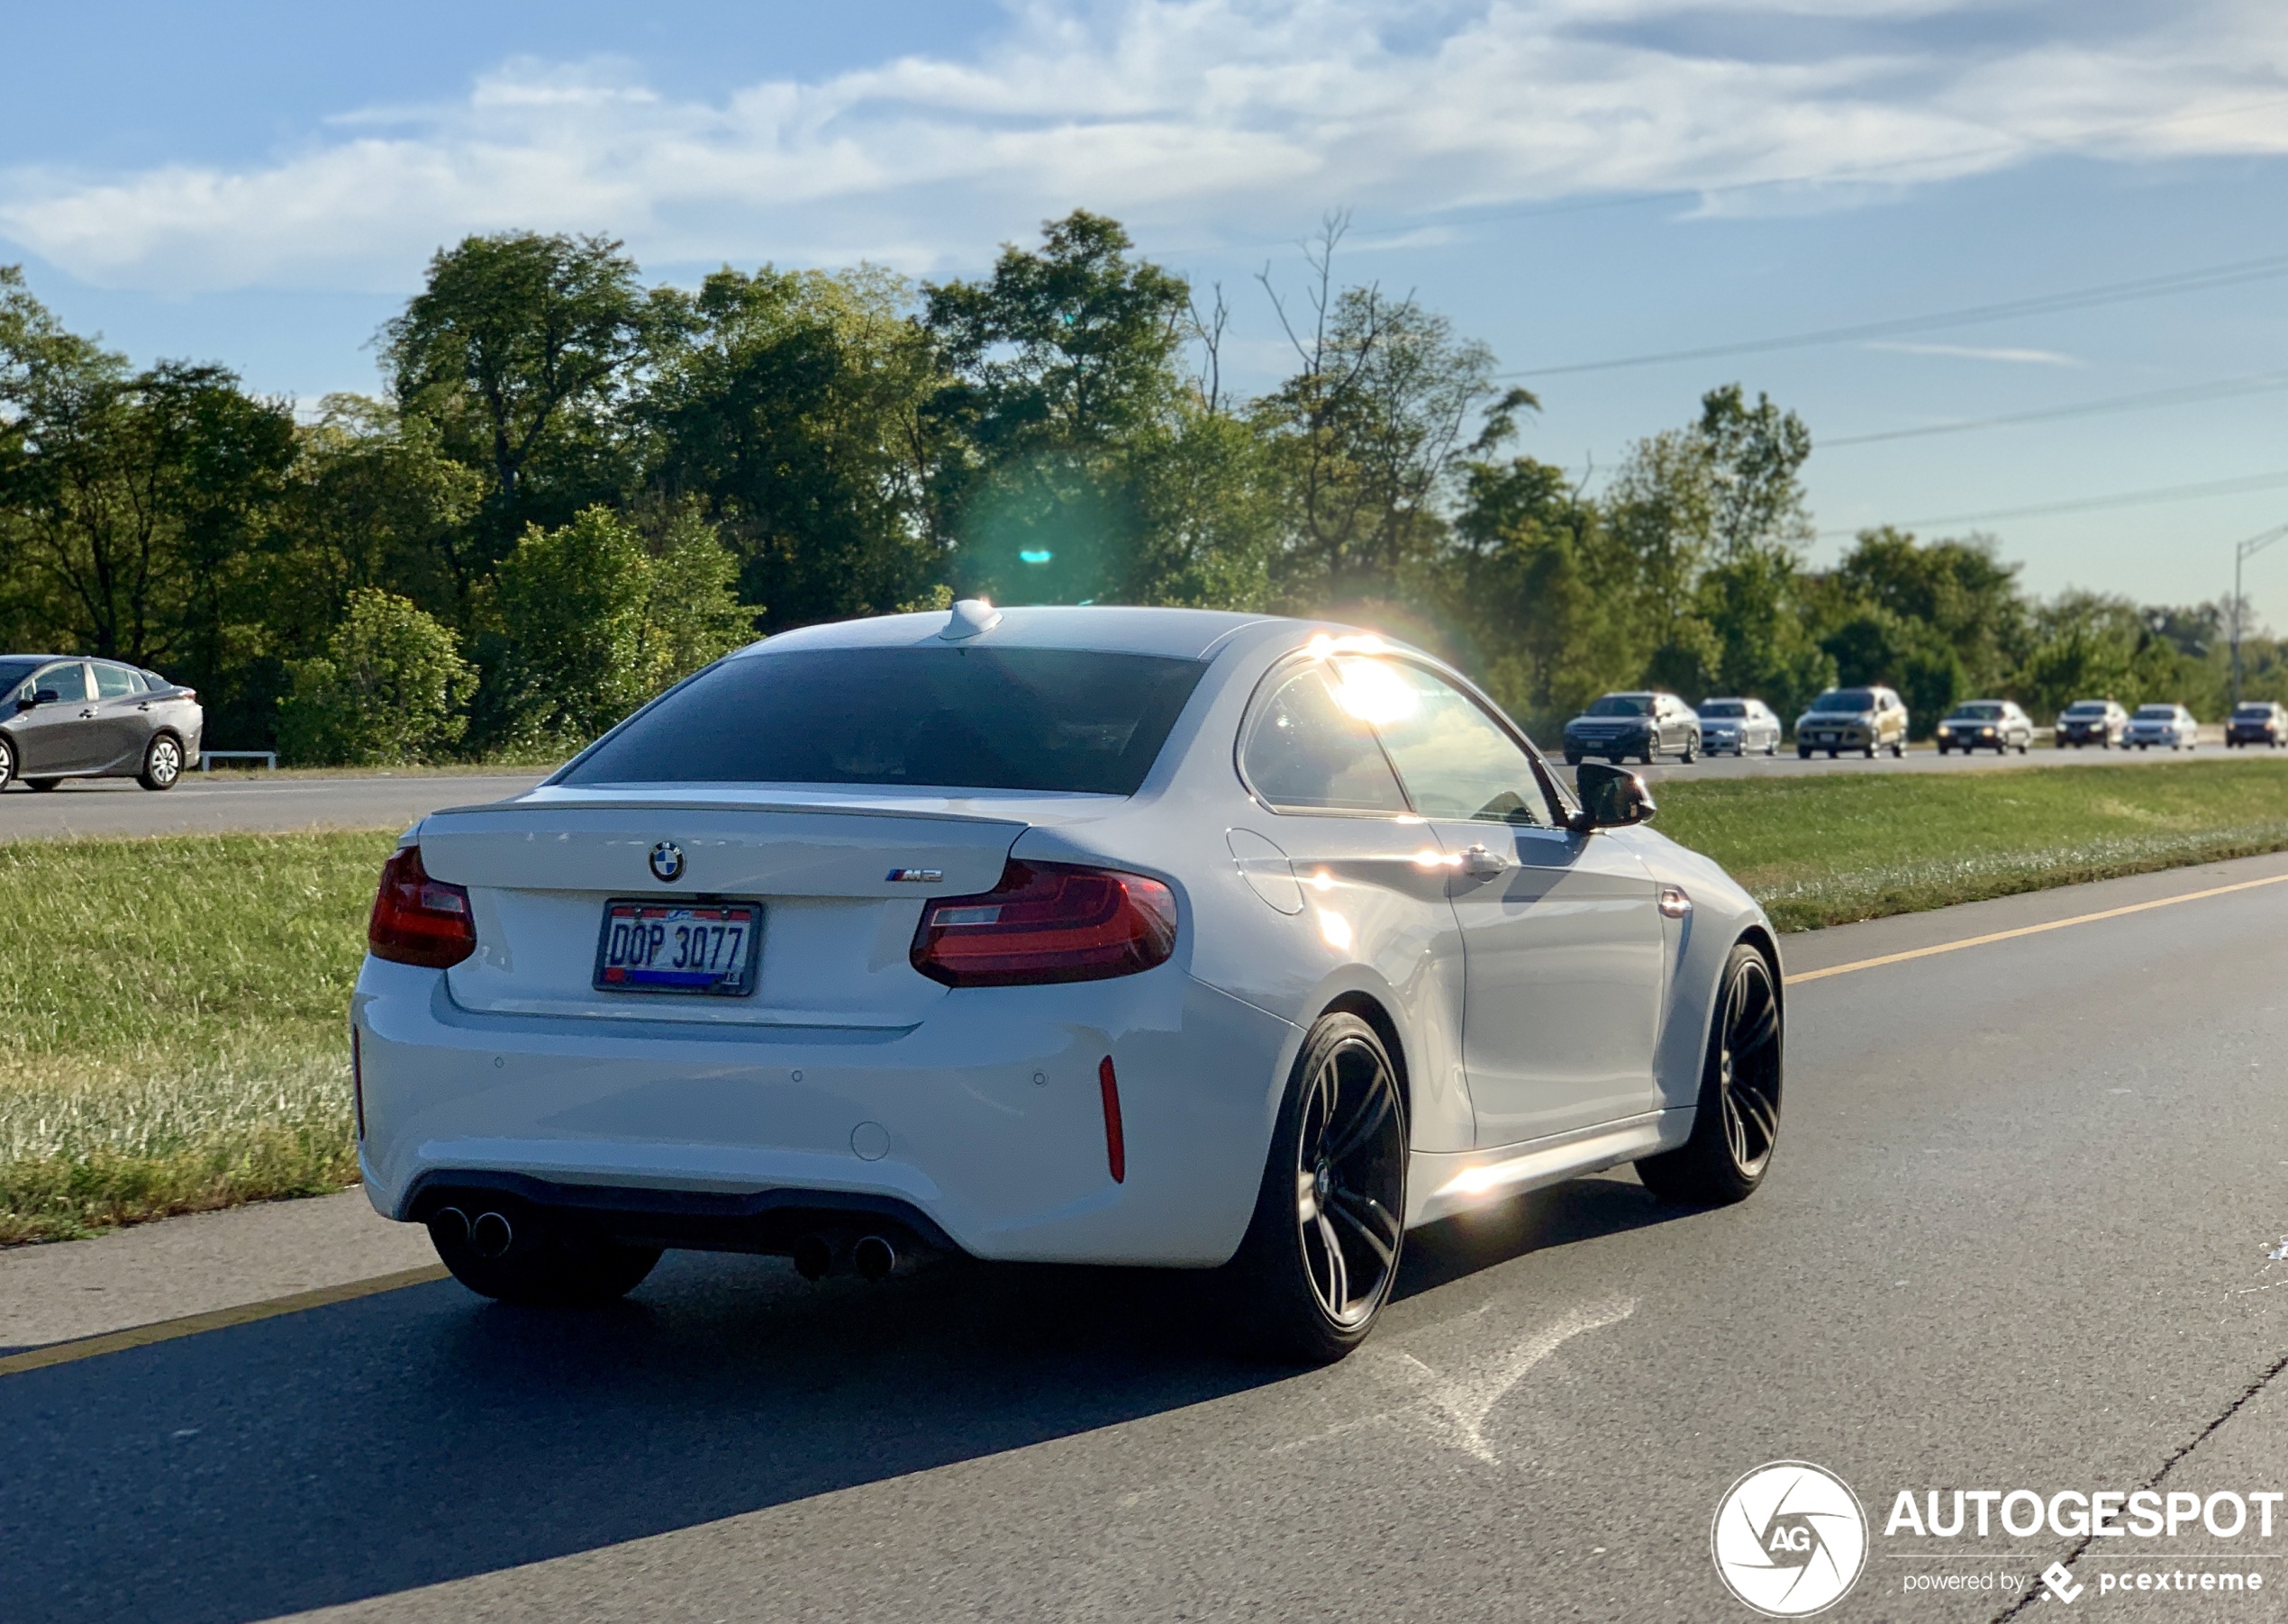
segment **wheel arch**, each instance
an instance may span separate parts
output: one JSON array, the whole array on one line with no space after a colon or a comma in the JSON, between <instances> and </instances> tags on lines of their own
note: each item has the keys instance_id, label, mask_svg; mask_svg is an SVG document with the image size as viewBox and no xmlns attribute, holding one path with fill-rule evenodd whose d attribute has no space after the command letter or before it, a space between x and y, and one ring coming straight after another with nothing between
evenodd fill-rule
<instances>
[{"instance_id":1,"label":"wheel arch","mask_svg":"<svg viewBox=\"0 0 2288 1624\"><path fill-rule=\"evenodd\" d=\"M1385 1006L1371 993L1355 989L1336 996L1312 1019L1312 1025L1329 1015L1348 1012L1373 1027L1393 1063L1411 1137L1415 1118L1415 1101L1405 1045L1399 1026Z\"/></svg>"}]
</instances>

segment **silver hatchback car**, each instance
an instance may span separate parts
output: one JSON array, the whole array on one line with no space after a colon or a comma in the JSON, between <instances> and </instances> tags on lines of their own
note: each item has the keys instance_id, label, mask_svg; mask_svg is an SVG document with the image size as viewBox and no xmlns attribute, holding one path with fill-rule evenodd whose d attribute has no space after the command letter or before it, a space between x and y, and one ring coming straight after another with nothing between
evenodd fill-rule
<instances>
[{"instance_id":1,"label":"silver hatchback car","mask_svg":"<svg viewBox=\"0 0 2288 1624\"><path fill-rule=\"evenodd\" d=\"M195 690L173 684L159 674L113 660L33 655L0 657L0 790L19 777L33 790L52 790L66 777L133 776L149 790L168 790L198 760L204 718Z\"/></svg>"}]
</instances>

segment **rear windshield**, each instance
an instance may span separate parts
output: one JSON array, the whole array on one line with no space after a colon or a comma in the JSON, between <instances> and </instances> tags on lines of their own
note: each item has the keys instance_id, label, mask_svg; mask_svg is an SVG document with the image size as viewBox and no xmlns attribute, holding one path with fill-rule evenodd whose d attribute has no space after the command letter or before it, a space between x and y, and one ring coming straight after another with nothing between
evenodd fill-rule
<instances>
[{"instance_id":1,"label":"rear windshield","mask_svg":"<svg viewBox=\"0 0 2288 1624\"><path fill-rule=\"evenodd\" d=\"M1648 715L1652 713L1653 703L1649 696L1632 694L1608 694L1594 701L1584 713L1593 717L1627 717Z\"/></svg>"},{"instance_id":2,"label":"rear windshield","mask_svg":"<svg viewBox=\"0 0 2288 1624\"><path fill-rule=\"evenodd\" d=\"M568 785L680 782L858 785L1132 794L1139 786L1205 667L1200 661L1140 655L1034 649L894 648L822 649L729 659L667 695L577 760L555 782Z\"/></svg>"},{"instance_id":3,"label":"rear windshield","mask_svg":"<svg viewBox=\"0 0 2288 1624\"><path fill-rule=\"evenodd\" d=\"M1719 700L1705 702L1698 709L1698 714L1706 718L1743 718L1748 714L1744 702Z\"/></svg>"},{"instance_id":4,"label":"rear windshield","mask_svg":"<svg viewBox=\"0 0 2288 1624\"><path fill-rule=\"evenodd\" d=\"M2271 703L2244 703L2236 708L2236 714L2246 717L2269 717L2274 708Z\"/></svg>"},{"instance_id":5,"label":"rear windshield","mask_svg":"<svg viewBox=\"0 0 2288 1624\"><path fill-rule=\"evenodd\" d=\"M2174 719L2177 708L2172 703L2142 704L2134 714L2139 719Z\"/></svg>"},{"instance_id":6,"label":"rear windshield","mask_svg":"<svg viewBox=\"0 0 2288 1624\"><path fill-rule=\"evenodd\" d=\"M2069 706L2065 713L2073 716L2088 716L2103 715L2108 710L2108 702L2078 702Z\"/></svg>"},{"instance_id":7,"label":"rear windshield","mask_svg":"<svg viewBox=\"0 0 2288 1624\"><path fill-rule=\"evenodd\" d=\"M2002 703L1991 702L1973 702L1958 705L1949 715L1949 720L1998 720L2005 713Z\"/></svg>"},{"instance_id":8,"label":"rear windshield","mask_svg":"<svg viewBox=\"0 0 2288 1624\"><path fill-rule=\"evenodd\" d=\"M1839 689L1821 694L1813 703L1811 708L1814 712L1858 712L1874 710L1876 703L1872 691L1864 689Z\"/></svg>"}]
</instances>

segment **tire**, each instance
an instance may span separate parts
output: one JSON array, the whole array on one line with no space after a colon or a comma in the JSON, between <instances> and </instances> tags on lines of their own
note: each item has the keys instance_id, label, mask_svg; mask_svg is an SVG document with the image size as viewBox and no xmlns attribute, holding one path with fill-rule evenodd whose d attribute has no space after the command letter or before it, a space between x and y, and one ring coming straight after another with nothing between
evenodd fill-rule
<instances>
[{"instance_id":1,"label":"tire","mask_svg":"<svg viewBox=\"0 0 2288 1624\"><path fill-rule=\"evenodd\" d=\"M1693 1134L1682 1148L1640 1160L1636 1167L1646 1187L1663 1202L1721 1206L1744 1200L1759 1186L1768 1169L1779 1130L1784 1064L1783 1013L1771 966L1756 948L1742 941L1729 955L1719 987Z\"/></svg>"},{"instance_id":2,"label":"tire","mask_svg":"<svg viewBox=\"0 0 2288 1624\"><path fill-rule=\"evenodd\" d=\"M1941 742L1936 748L1938 756L1944 757L1950 753L1950 746Z\"/></svg>"},{"instance_id":3,"label":"tire","mask_svg":"<svg viewBox=\"0 0 2288 1624\"><path fill-rule=\"evenodd\" d=\"M5 790L14 776L15 759L12 742L4 737L0 737L0 790Z\"/></svg>"},{"instance_id":4,"label":"tire","mask_svg":"<svg viewBox=\"0 0 2288 1624\"><path fill-rule=\"evenodd\" d=\"M1894 759L1903 759L1905 753L1905 740L1902 738L1891 746L1891 754Z\"/></svg>"},{"instance_id":5,"label":"tire","mask_svg":"<svg viewBox=\"0 0 2288 1624\"><path fill-rule=\"evenodd\" d=\"M1229 1271L1257 1350L1276 1358L1322 1365L1340 1359L1365 1341L1390 1293L1403 1247L1408 1143L1404 1102L1389 1054L1373 1028L1354 1015L1324 1015L1310 1030L1294 1063L1276 1120L1253 1220Z\"/></svg>"},{"instance_id":6,"label":"tire","mask_svg":"<svg viewBox=\"0 0 2288 1624\"><path fill-rule=\"evenodd\" d=\"M1776 758L1779 746L1779 740L1775 736L1766 746L1764 754L1768 758Z\"/></svg>"},{"instance_id":7,"label":"tire","mask_svg":"<svg viewBox=\"0 0 2288 1624\"><path fill-rule=\"evenodd\" d=\"M430 1237L440 1260L461 1284L478 1294L504 1302L556 1308L594 1307L622 1298L647 1277L660 1257L660 1248L545 1237L531 1242L516 1236L504 1257L486 1257L470 1239L468 1226L444 1216L459 1212L450 1207L429 1220ZM510 1216L512 1226L525 1215L514 1211Z\"/></svg>"},{"instance_id":8,"label":"tire","mask_svg":"<svg viewBox=\"0 0 2288 1624\"><path fill-rule=\"evenodd\" d=\"M42 777L27 778L23 781L33 791L44 793L52 792L58 788L61 781L60 777L46 776Z\"/></svg>"},{"instance_id":9,"label":"tire","mask_svg":"<svg viewBox=\"0 0 2288 1624\"><path fill-rule=\"evenodd\" d=\"M1567 751L1565 755L1564 759L1569 767L1578 767L1582 763L1584 758L1579 752Z\"/></svg>"},{"instance_id":10,"label":"tire","mask_svg":"<svg viewBox=\"0 0 2288 1624\"><path fill-rule=\"evenodd\" d=\"M1865 758L1868 759L1875 759L1878 753L1878 744L1871 741L1864 749Z\"/></svg>"},{"instance_id":11,"label":"tire","mask_svg":"<svg viewBox=\"0 0 2288 1624\"><path fill-rule=\"evenodd\" d=\"M1648 767L1654 765L1656 758L1656 752L1652 746L1648 745L1641 754L1640 758L1641 764Z\"/></svg>"},{"instance_id":12,"label":"tire","mask_svg":"<svg viewBox=\"0 0 2288 1624\"><path fill-rule=\"evenodd\" d=\"M1798 747L1797 753L1798 758L1803 760L1811 760L1813 752L1807 747Z\"/></svg>"},{"instance_id":13,"label":"tire","mask_svg":"<svg viewBox=\"0 0 2288 1624\"><path fill-rule=\"evenodd\" d=\"M1838 759L1838 751L1834 749L1830 749L1827 751L1827 759L1833 760Z\"/></svg>"},{"instance_id":14,"label":"tire","mask_svg":"<svg viewBox=\"0 0 2288 1624\"><path fill-rule=\"evenodd\" d=\"M147 747L138 781L145 790L164 791L171 788L179 780L183 768L183 750L180 742L170 735L162 733L153 737Z\"/></svg>"},{"instance_id":15,"label":"tire","mask_svg":"<svg viewBox=\"0 0 2288 1624\"><path fill-rule=\"evenodd\" d=\"M1689 738L1684 746L1680 758L1681 764L1690 765L1695 762L1700 753L1697 741Z\"/></svg>"}]
</instances>

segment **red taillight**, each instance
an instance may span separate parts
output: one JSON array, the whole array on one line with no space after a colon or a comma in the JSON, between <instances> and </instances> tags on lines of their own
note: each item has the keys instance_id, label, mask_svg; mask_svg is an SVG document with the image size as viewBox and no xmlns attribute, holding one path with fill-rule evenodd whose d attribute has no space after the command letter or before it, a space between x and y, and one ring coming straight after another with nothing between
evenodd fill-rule
<instances>
[{"instance_id":1,"label":"red taillight","mask_svg":"<svg viewBox=\"0 0 2288 1624\"><path fill-rule=\"evenodd\" d=\"M1139 875L1012 858L994 892L934 901L924 911L910 951L911 961L922 974L952 986L1010 985L1094 980L1137 973L1161 964L1171 956L1176 936L1176 909L1168 886Z\"/></svg>"},{"instance_id":2,"label":"red taillight","mask_svg":"<svg viewBox=\"0 0 2288 1624\"><path fill-rule=\"evenodd\" d=\"M368 929L369 949L376 957L427 967L444 968L467 959L475 950L476 939L467 889L431 879L424 872L418 845L399 849L386 864Z\"/></svg>"}]
</instances>

